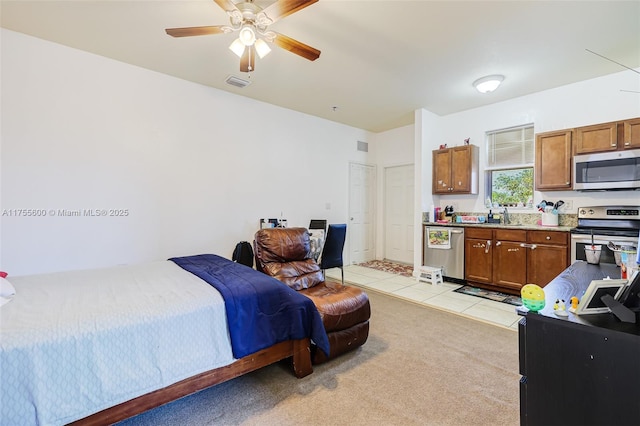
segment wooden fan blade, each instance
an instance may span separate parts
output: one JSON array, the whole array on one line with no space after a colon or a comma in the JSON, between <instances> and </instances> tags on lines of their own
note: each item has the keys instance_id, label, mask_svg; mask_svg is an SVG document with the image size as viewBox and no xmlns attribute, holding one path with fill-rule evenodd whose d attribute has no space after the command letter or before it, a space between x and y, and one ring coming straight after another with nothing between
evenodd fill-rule
<instances>
[{"instance_id":1,"label":"wooden fan blade","mask_svg":"<svg viewBox=\"0 0 640 426\"><path fill-rule=\"evenodd\" d=\"M314 48L289 37L279 33L275 33L276 35L274 42L278 46L293 53L298 55L311 61L318 59L321 53L321 51Z\"/></svg>"},{"instance_id":2,"label":"wooden fan blade","mask_svg":"<svg viewBox=\"0 0 640 426\"><path fill-rule=\"evenodd\" d=\"M174 28L170 28L165 30L167 34L176 37L182 37L195 36L217 34L224 32L223 27L225 27L221 25L219 26L206 26L196 27Z\"/></svg>"},{"instance_id":3,"label":"wooden fan blade","mask_svg":"<svg viewBox=\"0 0 640 426\"><path fill-rule=\"evenodd\" d=\"M222 9L228 12L230 11L237 10L236 4L234 3L230 0L214 0Z\"/></svg>"},{"instance_id":4,"label":"wooden fan blade","mask_svg":"<svg viewBox=\"0 0 640 426\"><path fill-rule=\"evenodd\" d=\"M246 48L241 59L240 64L240 72L251 72L255 70L255 49L251 46Z\"/></svg>"},{"instance_id":5,"label":"wooden fan blade","mask_svg":"<svg viewBox=\"0 0 640 426\"><path fill-rule=\"evenodd\" d=\"M289 15L309 6L319 0L279 0L262 10L267 16L270 19L274 22Z\"/></svg>"}]
</instances>

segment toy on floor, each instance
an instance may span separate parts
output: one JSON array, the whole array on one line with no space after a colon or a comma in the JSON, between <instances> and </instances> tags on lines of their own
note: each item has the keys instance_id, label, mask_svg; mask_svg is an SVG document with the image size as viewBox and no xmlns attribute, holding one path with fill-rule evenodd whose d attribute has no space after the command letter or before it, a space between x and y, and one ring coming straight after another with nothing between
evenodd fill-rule
<instances>
[{"instance_id":1,"label":"toy on floor","mask_svg":"<svg viewBox=\"0 0 640 426\"><path fill-rule=\"evenodd\" d=\"M523 305L531 311L535 312L539 311L545 307L545 294L543 290L540 286L533 284L527 284L521 288L521 296L523 303Z\"/></svg>"}]
</instances>

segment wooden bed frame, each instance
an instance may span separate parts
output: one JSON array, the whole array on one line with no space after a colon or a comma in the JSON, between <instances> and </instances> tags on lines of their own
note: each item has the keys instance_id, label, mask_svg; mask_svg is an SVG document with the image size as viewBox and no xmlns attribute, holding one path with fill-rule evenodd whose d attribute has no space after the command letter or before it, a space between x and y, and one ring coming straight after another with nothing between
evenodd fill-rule
<instances>
[{"instance_id":1,"label":"wooden bed frame","mask_svg":"<svg viewBox=\"0 0 640 426\"><path fill-rule=\"evenodd\" d=\"M149 393L101 411L72 423L70 425L100 425L111 424L128 418L212 386L232 379L287 358L292 357L293 370L296 377L301 378L313 373L311 361L310 346L310 339L306 339L285 341L240 359L229 365L205 372L186 379L164 388Z\"/></svg>"}]
</instances>

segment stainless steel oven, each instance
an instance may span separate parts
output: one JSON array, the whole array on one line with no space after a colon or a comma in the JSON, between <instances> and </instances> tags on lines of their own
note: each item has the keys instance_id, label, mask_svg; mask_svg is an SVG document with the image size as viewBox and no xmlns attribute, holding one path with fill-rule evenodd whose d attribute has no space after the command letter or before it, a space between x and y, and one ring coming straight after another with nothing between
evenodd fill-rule
<instances>
[{"instance_id":1,"label":"stainless steel oven","mask_svg":"<svg viewBox=\"0 0 640 426\"><path fill-rule=\"evenodd\" d=\"M614 252L608 248L609 241L621 246L631 246L637 248L640 230L640 206L595 206L591 207L582 207L578 209L578 227L571 229L571 259L572 263L577 260L586 260L584 247L593 244L601 246L600 263L615 263Z\"/></svg>"}]
</instances>

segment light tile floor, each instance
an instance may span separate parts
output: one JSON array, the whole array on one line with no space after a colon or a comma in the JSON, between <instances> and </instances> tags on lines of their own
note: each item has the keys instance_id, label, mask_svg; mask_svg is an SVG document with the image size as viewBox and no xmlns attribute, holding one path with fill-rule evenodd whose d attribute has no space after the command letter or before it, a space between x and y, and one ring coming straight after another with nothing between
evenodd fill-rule
<instances>
[{"instance_id":1,"label":"light tile floor","mask_svg":"<svg viewBox=\"0 0 640 426\"><path fill-rule=\"evenodd\" d=\"M516 306L459 293L452 291L462 286L458 284L446 282L439 285L433 285L427 282L419 282L414 278L393 274L356 265L344 266L345 282L359 286L365 289L369 289L385 293L421 304L455 313L467 317L511 329L517 331L518 321L522 318L515 313ZM340 281L341 277L340 269L326 270L326 276Z\"/></svg>"}]
</instances>

